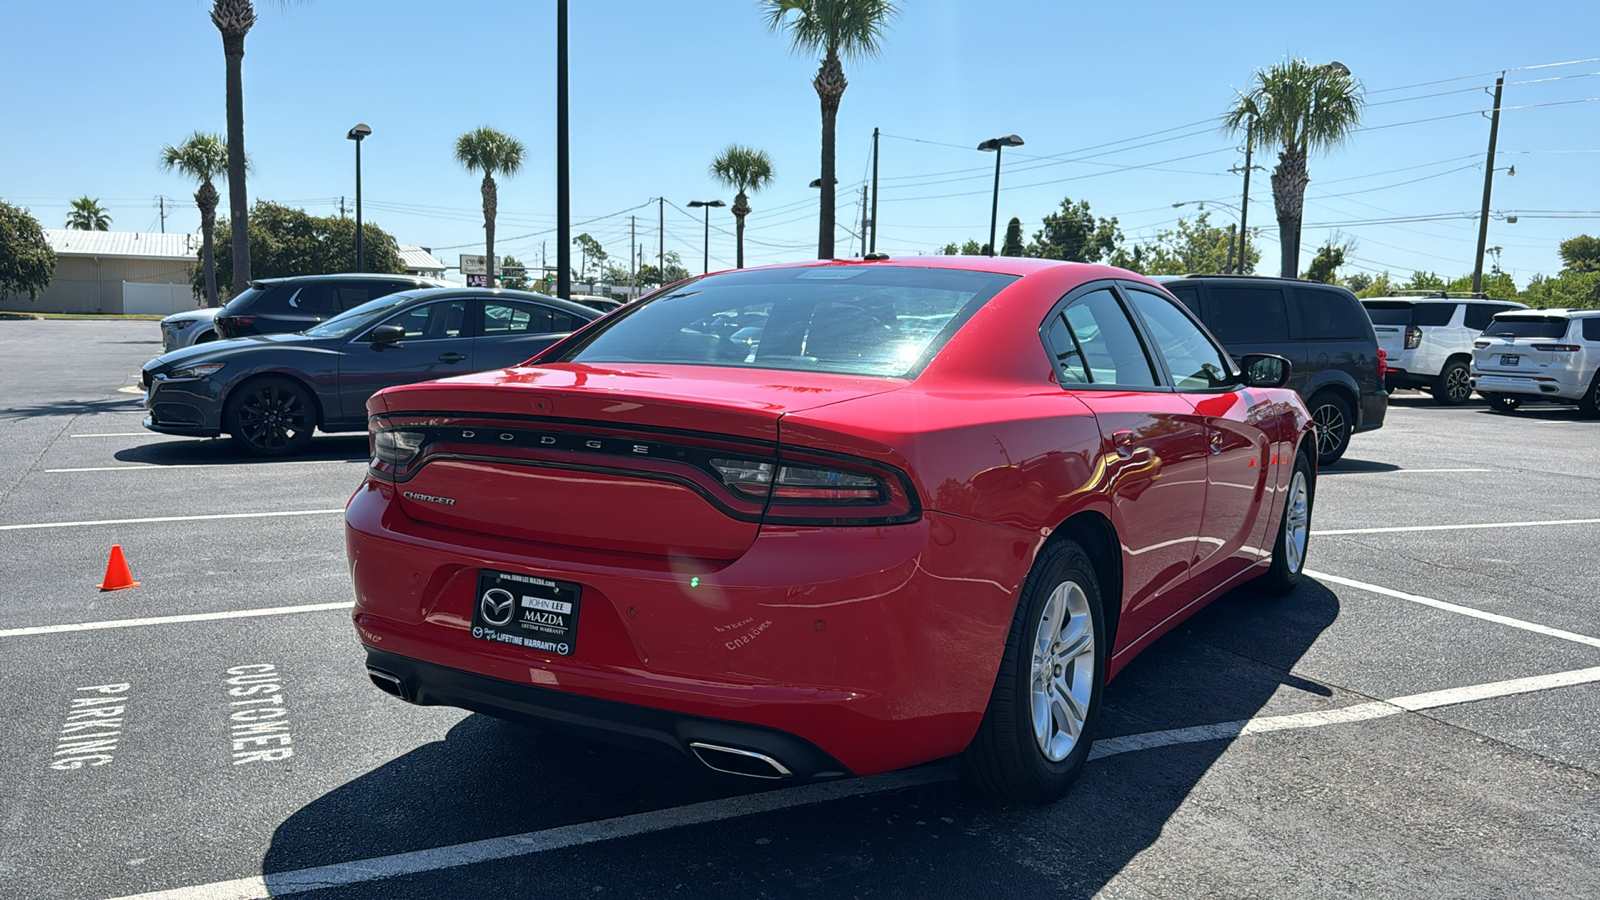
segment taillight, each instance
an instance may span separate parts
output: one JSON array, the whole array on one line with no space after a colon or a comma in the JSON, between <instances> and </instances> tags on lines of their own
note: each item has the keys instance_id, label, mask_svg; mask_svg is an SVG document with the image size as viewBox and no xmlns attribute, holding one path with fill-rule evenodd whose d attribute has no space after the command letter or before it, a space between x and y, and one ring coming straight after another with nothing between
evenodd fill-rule
<instances>
[{"instance_id":1,"label":"taillight","mask_svg":"<svg viewBox=\"0 0 1600 900\"><path fill-rule=\"evenodd\" d=\"M895 524L917 521L921 509L908 478L899 470L867 460L854 458L836 459L828 455L784 449L778 462L716 456L708 462L725 486L738 495L767 503L762 521L769 524L834 525Z\"/></svg>"},{"instance_id":2,"label":"taillight","mask_svg":"<svg viewBox=\"0 0 1600 900\"><path fill-rule=\"evenodd\" d=\"M251 325L254 320L254 316L230 316L226 317L218 317L215 321L227 327L241 327Z\"/></svg>"},{"instance_id":3,"label":"taillight","mask_svg":"<svg viewBox=\"0 0 1600 900\"><path fill-rule=\"evenodd\" d=\"M1386 379L1387 371L1387 356L1386 351L1380 347L1377 350L1377 376L1380 383Z\"/></svg>"},{"instance_id":4,"label":"taillight","mask_svg":"<svg viewBox=\"0 0 1600 900\"><path fill-rule=\"evenodd\" d=\"M770 497L775 501L796 501L811 504L828 504L875 503L887 499L889 493L886 481L873 475L834 468L782 465L765 462L720 458L714 458L710 462L727 486L753 498Z\"/></svg>"},{"instance_id":5,"label":"taillight","mask_svg":"<svg viewBox=\"0 0 1600 900\"><path fill-rule=\"evenodd\" d=\"M1530 345L1532 349L1553 352L1577 352L1583 348L1579 345L1565 344L1540 343Z\"/></svg>"},{"instance_id":6,"label":"taillight","mask_svg":"<svg viewBox=\"0 0 1600 900\"><path fill-rule=\"evenodd\" d=\"M1422 337L1422 333L1419 327L1413 325L1407 327L1404 339L1404 349L1417 349L1420 345Z\"/></svg>"},{"instance_id":7,"label":"taillight","mask_svg":"<svg viewBox=\"0 0 1600 900\"><path fill-rule=\"evenodd\" d=\"M1487 348L1492 345L1490 341L1482 340L1474 341L1474 347L1480 349Z\"/></svg>"}]
</instances>

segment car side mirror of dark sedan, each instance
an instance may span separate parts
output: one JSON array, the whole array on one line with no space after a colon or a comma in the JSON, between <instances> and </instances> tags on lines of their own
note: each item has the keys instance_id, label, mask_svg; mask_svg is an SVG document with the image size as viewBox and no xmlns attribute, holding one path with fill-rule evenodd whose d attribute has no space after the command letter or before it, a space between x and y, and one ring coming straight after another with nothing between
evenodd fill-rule
<instances>
[{"instance_id":1,"label":"car side mirror of dark sedan","mask_svg":"<svg viewBox=\"0 0 1600 900\"><path fill-rule=\"evenodd\" d=\"M384 324L373 328L368 335L368 340L372 345L374 350L379 350L387 345L398 344L405 336L405 329L402 325Z\"/></svg>"},{"instance_id":2,"label":"car side mirror of dark sedan","mask_svg":"<svg viewBox=\"0 0 1600 900\"><path fill-rule=\"evenodd\" d=\"M1242 371L1242 384L1247 387L1276 388L1285 386L1290 378L1292 367L1290 361L1284 357L1271 354L1245 354L1238 360Z\"/></svg>"}]
</instances>

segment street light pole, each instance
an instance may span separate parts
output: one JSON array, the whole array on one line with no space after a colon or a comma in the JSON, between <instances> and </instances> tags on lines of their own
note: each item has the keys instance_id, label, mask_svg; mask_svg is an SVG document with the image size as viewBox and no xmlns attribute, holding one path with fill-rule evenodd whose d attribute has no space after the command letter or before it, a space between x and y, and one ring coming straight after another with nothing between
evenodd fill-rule
<instances>
[{"instance_id":1,"label":"street light pole","mask_svg":"<svg viewBox=\"0 0 1600 900\"><path fill-rule=\"evenodd\" d=\"M557 0L557 111L556 133L557 149L557 297L570 300L571 291L570 274L570 253L571 249L568 108L568 0ZM489 264L492 270L492 259Z\"/></svg>"},{"instance_id":2,"label":"street light pole","mask_svg":"<svg viewBox=\"0 0 1600 900\"><path fill-rule=\"evenodd\" d=\"M996 162L990 236L988 247L988 256L996 256L995 246L997 227L998 205L1002 152L1004 147L1022 146L1025 142L1017 135L1013 134L1007 136L989 139L979 144L977 150L996 153Z\"/></svg>"},{"instance_id":3,"label":"street light pole","mask_svg":"<svg viewBox=\"0 0 1600 900\"><path fill-rule=\"evenodd\" d=\"M719 200L703 201L695 200L688 203L688 208L704 208L705 212L703 263L703 274L709 274L709 209L714 208L720 208L726 205L723 201Z\"/></svg>"},{"instance_id":4,"label":"street light pole","mask_svg":"<svg viewBox=\"0 0 1600 900\"><path fill-rule=\"evenodd\" d=\"M355 238L355 272L364 272L363 234L362 218L361 155L361 146L365 137L371 134L371 128L365 124L358 124L349 130L346 138L354 141L356 146L356 162L355 219L356 223Z\"/></svg>"}]
</instances>

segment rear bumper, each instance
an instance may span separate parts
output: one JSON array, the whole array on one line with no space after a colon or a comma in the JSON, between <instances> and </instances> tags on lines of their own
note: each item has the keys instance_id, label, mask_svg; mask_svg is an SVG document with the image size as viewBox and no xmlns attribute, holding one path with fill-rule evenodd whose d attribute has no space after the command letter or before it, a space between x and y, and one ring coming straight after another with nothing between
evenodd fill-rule
<instances>
[{"instance_id":1,"label":"rear bumper","mask_svg":"<svg viewBox=\"0 0 1600 900\"><path fill-rule=\"evenodd\" d=\"M1386 415L1388 394L1384 389L1362 395L1360 402L1360 407L1357 413L1357 423L1353 433L1360 433L1375 430L1383 426Z\"/></svg>"},{"instance_id":2,"label":"rear bumper","mask_svg":"<svg viewBox=\"0 0 1600 900\"><path fill-rule=\"evenodd\" d=\"M1587 385L1554 381L1541 381L1532 377L1479 373L1472 377L1473 388L1481 393L1490 393L1551 400L1577 401L1585 395Z\"/></svg>"},{"instance_id":3,"label":"rear bumper","mask_svg":"<svg viewBox=\"0 0 1600 900\"><path fill-rule=\"evenodd\" d=\"M528 722L638 750L661 752L696 759L691 743L755 752L779 763L783 769L755 776L809 780L843 777L850 774L843 765L807 741L778 730L736 722L691 715L502 680L370 648L366 647L368 672L378 687L413 704L459 707L498 717Z\"/></svg>"},{"instance_id":4,"label":"rear bumper","mask_svg":"<svg viewBox=\"0 0 1600 900\"><path fill-rule=\"evenodd\" d=\"M395 502L393 485L369 479L353 496L346 512L347 547L356 594L354 624L363 645L417 662L515 686L615 703L594 705L587 727L627 734L638 730L632 707L648 708L670 719L710 720L791 736L857 775L893 770L959 753L969 743L987 706L1014 611L1015 594L1040 539L1033 534L930 511L913 524L855 528L765 526L744 555L731 562L610 553L517 540L417 522ZM560 656L472 637L479 568L575 582L583 588L573 655ZM417 669L418 695L490 713L563 721L542 711L550 705L486 691L466 696L452 687L426 684L437 668ZM683 749L691 731L662 725L649 739Z\"/></svg>"}]
</instances>

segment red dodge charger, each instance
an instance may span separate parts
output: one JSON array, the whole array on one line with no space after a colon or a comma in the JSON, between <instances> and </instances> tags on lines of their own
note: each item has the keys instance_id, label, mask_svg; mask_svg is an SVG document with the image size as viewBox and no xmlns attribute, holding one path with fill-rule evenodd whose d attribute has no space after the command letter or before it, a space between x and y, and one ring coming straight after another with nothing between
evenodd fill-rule
<instances>
[{"instance_id":1,"label":"red dodge charger","mask_svg":"<svg viewBox=\"0 0 1600 900\"><path fill-rule=\"evenodd\" d=\"M1211 599L1250 580L1279 593L1298 583L1306 555L1315 478L1312 427L1281 356L1250 355L1235 363L1181 304L1154 283L1121 269L1029 259L924 257L826 262L709 274L612 313L519 367L386 390L370 399L371 469L346 509L348 556L357 597L354 622L377 686L412 703L449 705L689 755L715 770L762 778L811 779L877 773L954 755L969 783L999 799L1042 800L1064 792L1086 763L1106 682L1138 652Z\"/></svg>"}]
</instances>

